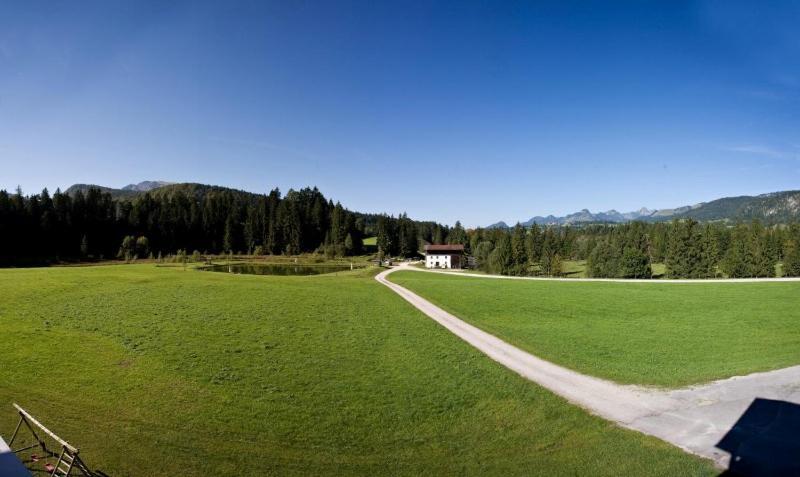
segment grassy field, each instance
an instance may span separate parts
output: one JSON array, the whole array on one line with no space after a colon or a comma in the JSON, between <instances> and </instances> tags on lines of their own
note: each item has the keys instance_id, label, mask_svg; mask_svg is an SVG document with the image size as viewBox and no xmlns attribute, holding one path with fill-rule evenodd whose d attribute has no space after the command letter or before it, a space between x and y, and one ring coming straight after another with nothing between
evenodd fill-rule
<instances>
[{"instance_id":1,"label":"grassy field","mask_svg":"<svg viewBox=\"0 0 800 477\"><path fill-rule=\"evenodd\" d=\"M626 383L677 386L800 364L800 283L748 283L656 284L519 281L462 277L408 271L391 274L391 280L410 289L463 319L536 355L584 373Z\"/></svg>"},{"instance_id":2,"label":"grassy field","mask_svg":"<svg viewBox=\"0 0 800 477\"><path fill-rule=\"evenodd\" d=\"M377 239L376 235L371 237L367 237L363 239L364 250L368 253L377 253Z\"/></svg>"},{"instance_id":3,"label":"grassy field","mask_svg":"<svg viewBox=\"0 0 800 477\"><path fill-rule=\"evenodd\" d=\"M563 276L569 278L587 278L586 269L586 260L566 260L562 262ZM666 271L666 265L663 263L653 263L651 266L653 278L664 278Z\"/></svg>"},{"instance_id":4,"label":"grassy field","mask_svg":"<svg viewBox=\"0 0 800 477\"><path fill-rule=\"evenodd\" d=\"M564 277L573 278L585 278L586 276L585 267L587 262L583 260L580 261L576 260L566 260L562 262L562 272Z\"/></svg>"},{"instance_id":5,"label":"grassy field","mask_svg":"<svg viewBox=\"0 0 800 477\"><path fill-rule=\"evenodd\" d=\"M0 434L8 437L15 423L11 402L18 402L61 435L80 447L86 462L112 475L421 475L707 475L715 472L708 463L654 439L618 428L571 405L489 360L419 313L373 279L369 270L311 277L284 277L233 275L140 264L96 267L0 270L0 371Z\"/></svg>"}]
</instances>

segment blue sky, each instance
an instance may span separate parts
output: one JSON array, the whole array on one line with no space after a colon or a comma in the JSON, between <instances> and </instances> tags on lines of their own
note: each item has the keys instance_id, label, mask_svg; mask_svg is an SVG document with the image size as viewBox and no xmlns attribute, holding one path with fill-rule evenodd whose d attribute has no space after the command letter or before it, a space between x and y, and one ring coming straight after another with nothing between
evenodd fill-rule
<instances>
[{"instance_id":1,"label":"blue sky","mask_svg":"<svg viewBox=\"0 0 800 477\"><path fill-rule=\"evenodd\" d=\"M85 182L117 187L147 179L211 183L259 192L315 185L354 211L408 212L412 217L473 226L588 208L594 210L672 207L727 196L800 188L800 5L780 2L372 2L145 2L56 2L32 0L0 4L0 188L34 191Z\"/></svg>"}]
</instances>

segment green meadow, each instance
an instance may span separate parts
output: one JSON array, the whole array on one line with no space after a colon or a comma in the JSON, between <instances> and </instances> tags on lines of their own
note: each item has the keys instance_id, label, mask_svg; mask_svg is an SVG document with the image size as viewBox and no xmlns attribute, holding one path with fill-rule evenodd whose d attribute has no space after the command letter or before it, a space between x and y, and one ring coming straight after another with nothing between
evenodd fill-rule
<instances>
[{"instance_id":1,"label":"green meadow","mask_svg":"<svg viewBox=\"0 0 800 477\"><path fill-rule=\"evenodd\" d=\"M562 264L562 276L569 278L587 278L586 267L586 260L564 260ZM666 265L663 263L652 263L651 267L653 278L664 278L666 273Z\"/></svg>"},{"instance_id":2,"label":"green meadow","mask_svg":"<svg viewBox=\"0 0 800 477\"><path fill-rule=\"evenodd\" d=\"M305 277L247 276L139 264L92 267L0 270L0 434L8 438L16 422L11 403L18 402L57 433L79 447L88 465L114 476L143 475L405 475L708 475L716 472L709 463L655 439L624 430L591 415L499 366L418 312L373 279L374 270ZM469 295L449 286L456 282L475 293L484 293L482 281L408 274L396 279L419 289L439 284L467 300Z\"/></svg>"},{"instance_id":3,"label":"green meadow","mask_svg":"<svg viewBox=\"0 0 800 477\"><path fill-rule=\"evenodd\" d=\"M535 355L581 372L619 382L673 387L800 364L800 282L742 283L656 284L506 280L403 271L390 275L391 280L415 292L457 316Z\"/></svg>"}]
</instances>

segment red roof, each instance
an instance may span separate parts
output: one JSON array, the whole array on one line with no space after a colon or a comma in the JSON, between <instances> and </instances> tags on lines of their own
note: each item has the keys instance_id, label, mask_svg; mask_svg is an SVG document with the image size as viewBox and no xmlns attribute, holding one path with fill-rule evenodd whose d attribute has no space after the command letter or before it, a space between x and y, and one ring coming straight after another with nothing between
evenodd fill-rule
<instances>
[{"instance_id":1,"label":"red roof","mask_svg":"<svg viewBox=\"0 0 800 477\"><path fill-rule=\"evenodd\" d=\"M464 245L458 244L453 244L451 245L425 245L425 252L464 252Z\"/></svg>"}]
</instances>

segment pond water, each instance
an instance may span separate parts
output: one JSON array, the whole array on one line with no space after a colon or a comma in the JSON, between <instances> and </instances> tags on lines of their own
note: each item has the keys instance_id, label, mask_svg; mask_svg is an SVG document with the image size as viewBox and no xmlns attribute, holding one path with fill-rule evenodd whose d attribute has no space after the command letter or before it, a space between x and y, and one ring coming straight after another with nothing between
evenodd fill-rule
<instances>
[{"instance_id":1,"label":"pond water","mask_svg":"<svg viewBox=\"0 0 800 477\"><path fill-rule=\"evenodd\" d=\"M351 269L349 265L326 265L294 264L273 264L236 263L228 265L213 265L201 268L206 271L221 272L239 274L270 275L280 275L284 276L293 275L315 275L346 271Z\"/></svg>"}]
</instances>

